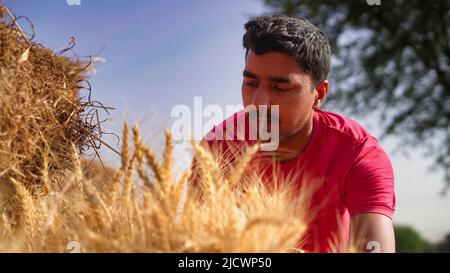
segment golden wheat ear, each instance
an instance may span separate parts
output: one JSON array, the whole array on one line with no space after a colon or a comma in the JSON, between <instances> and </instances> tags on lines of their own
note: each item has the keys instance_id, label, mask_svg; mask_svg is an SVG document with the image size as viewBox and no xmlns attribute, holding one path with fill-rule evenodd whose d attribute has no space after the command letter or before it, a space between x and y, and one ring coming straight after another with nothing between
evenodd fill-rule
<instances>
[{"instance_id":1,"label":"golden wheat ear","mask_svg":"<svg viewBox=\"0 0 450 273\"><path fill-rule=\"evenodd\" d=\"M122 144L121 159L121 169L124 173L126 171L129 161L129 127L127 122L125 122L123 126Z\"/></svg>"},{"instance_id":2,"label":"golden wheat ear","mask_svg":"<svg viewBox=\"0 0 450 273\"><path fill-rule=\"evenodd\" d=\"M220 168L218 162L214 158L212 154L203 147L197 143L193 139L192 144L194 151L194 155L199 165L200 173L200 182L201 189L209 205L215 204L216 197L217 191L217 183L221 180L220 173Z\"/></svg>"},{"instance_id":3,"label":"golden wheat ear","mask_svg":"<svg viewBox=\"0 0 450 273\"><path fill-rule=\"evenodd\" d=\"M232 170L228 180L229 187L232 188L239 182L243 175L245 170L250 162L253 158L255 154L259 151L260 147L259 145L253 145L255 146L248 147L243 155L238 161L236 165Z\"/></svg>"},{"instance_id":4,"label":"golden wheat ear","mask_svg":"<svg viewBox=\"0 0 450 273\"><path fill-rule=\"evenodd\" d=\"M160 179L161 177L160 183L163 193L166 194L168 193L171 186L171 183L173 183L172 178L172 171L173 163L172 159L173 151L173 147L172 138L170 132L167 130L165 130L165 136L166 144L165 149L163 155L163 165L161 168L160 175Z\"/></svg>"},{"instance_id":5,"label":"golden wheat ear","mask_svg":"<svg viewBox=\"0 0 450 273\"><path fill-rule=\"evenodd\" d=\"M22 183L12 178L10 180L16 191L17 196L17 200L20 205L19 226L19 230L23 230L23 231L30 242L34 238L36 225L35 218L35 208L33 198L31 194L25 187Z\"/></svg>"}]
</instances>

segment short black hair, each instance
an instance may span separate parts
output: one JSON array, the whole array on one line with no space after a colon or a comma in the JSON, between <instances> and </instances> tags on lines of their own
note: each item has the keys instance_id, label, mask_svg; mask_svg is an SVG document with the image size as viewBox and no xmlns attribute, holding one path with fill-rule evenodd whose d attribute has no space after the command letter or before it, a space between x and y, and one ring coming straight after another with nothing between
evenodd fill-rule
<instances>
[{"instance_id":1,"label":"short black hair","mask_svg":"<svg viewBox=\"0 0 450 273\"><path fill-rule=\"evenodd\" d=\"M314 84L314 86L321 81L327 79L330 66L331 52L331 48L327 37L324 32L305 19L297 17L280 14L269 15L251 18L245 25L246 32L243 37L243 46L246 50L246 57L250 48L257 56L272 51L285 53L294 57L301 68L306 72L311 72Z\"/></svg>"}]
</instances>

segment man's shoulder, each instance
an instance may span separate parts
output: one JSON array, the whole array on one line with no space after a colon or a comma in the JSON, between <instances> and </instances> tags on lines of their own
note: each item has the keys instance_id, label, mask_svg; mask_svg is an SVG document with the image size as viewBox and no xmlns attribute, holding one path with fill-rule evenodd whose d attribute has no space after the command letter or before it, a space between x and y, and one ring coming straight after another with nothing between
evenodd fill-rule
<instances>
[{"instance_id":1,"label":"man's shoulder","mask_svg":"<svg viewBox=\"0 0 450 273\"><path fill-rule=\"evenodd\" d=\"M328 150L332 150L334 154L338 154L347 158L342 163L349 167L347 170L351 169L366 163L371 162L369 168L381 165L391 168L391 165L389 157L378 141L377 138L372 135L361 125L355 121L340 114L319 110L315 111L315 118L319 121L323 131L324 131L323 135L327 139L327 143L333 143L334 148L329 146L325 147Z\"/></svg>"}]
</instances>

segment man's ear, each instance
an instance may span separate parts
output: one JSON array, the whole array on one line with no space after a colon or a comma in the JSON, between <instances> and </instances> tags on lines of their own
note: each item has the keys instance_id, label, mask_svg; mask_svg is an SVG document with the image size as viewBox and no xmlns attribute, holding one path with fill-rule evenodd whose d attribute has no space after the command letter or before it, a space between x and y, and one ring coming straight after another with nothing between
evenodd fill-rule
<instances>
[{"instance_id":1,"label":"man's ear","mask_svg":"<svg viewBox=\"0 0 450 273\"><path fill-rule=\"evenodd\" d=\"M321 105L324 101L328 92L329 84L327 80L323 80L316 85L315 90L315 101L313 107L316 108L320 108Z\"/></svg>"}]
</instances>

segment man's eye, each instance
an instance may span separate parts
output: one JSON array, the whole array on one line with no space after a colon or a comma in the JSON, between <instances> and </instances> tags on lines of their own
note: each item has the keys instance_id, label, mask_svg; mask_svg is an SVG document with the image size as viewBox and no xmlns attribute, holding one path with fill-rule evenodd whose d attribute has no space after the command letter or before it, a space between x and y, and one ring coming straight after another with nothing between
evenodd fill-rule
<instances>
[{"instance_id":1,"label":"man's eye","mask_svg":"<svg viewBox=\"0 0 450 273\"><path fill-rule=\"evenodd\" d=\"M290 91L291 89L292 88L287 88L278 86L274 86L274 89L278 91Z\"/></svg>"},{"instance_id":2,"label":"man's eye","mask_svg":"<svg viewBox=\"0 0 450 273\"><path fill-rule=\"evenodd\" d=\"M258 85L255 83L251 82L247 82L246 81L245 86L251 87L255 87Z\"/></svg>"}]
</instances>

